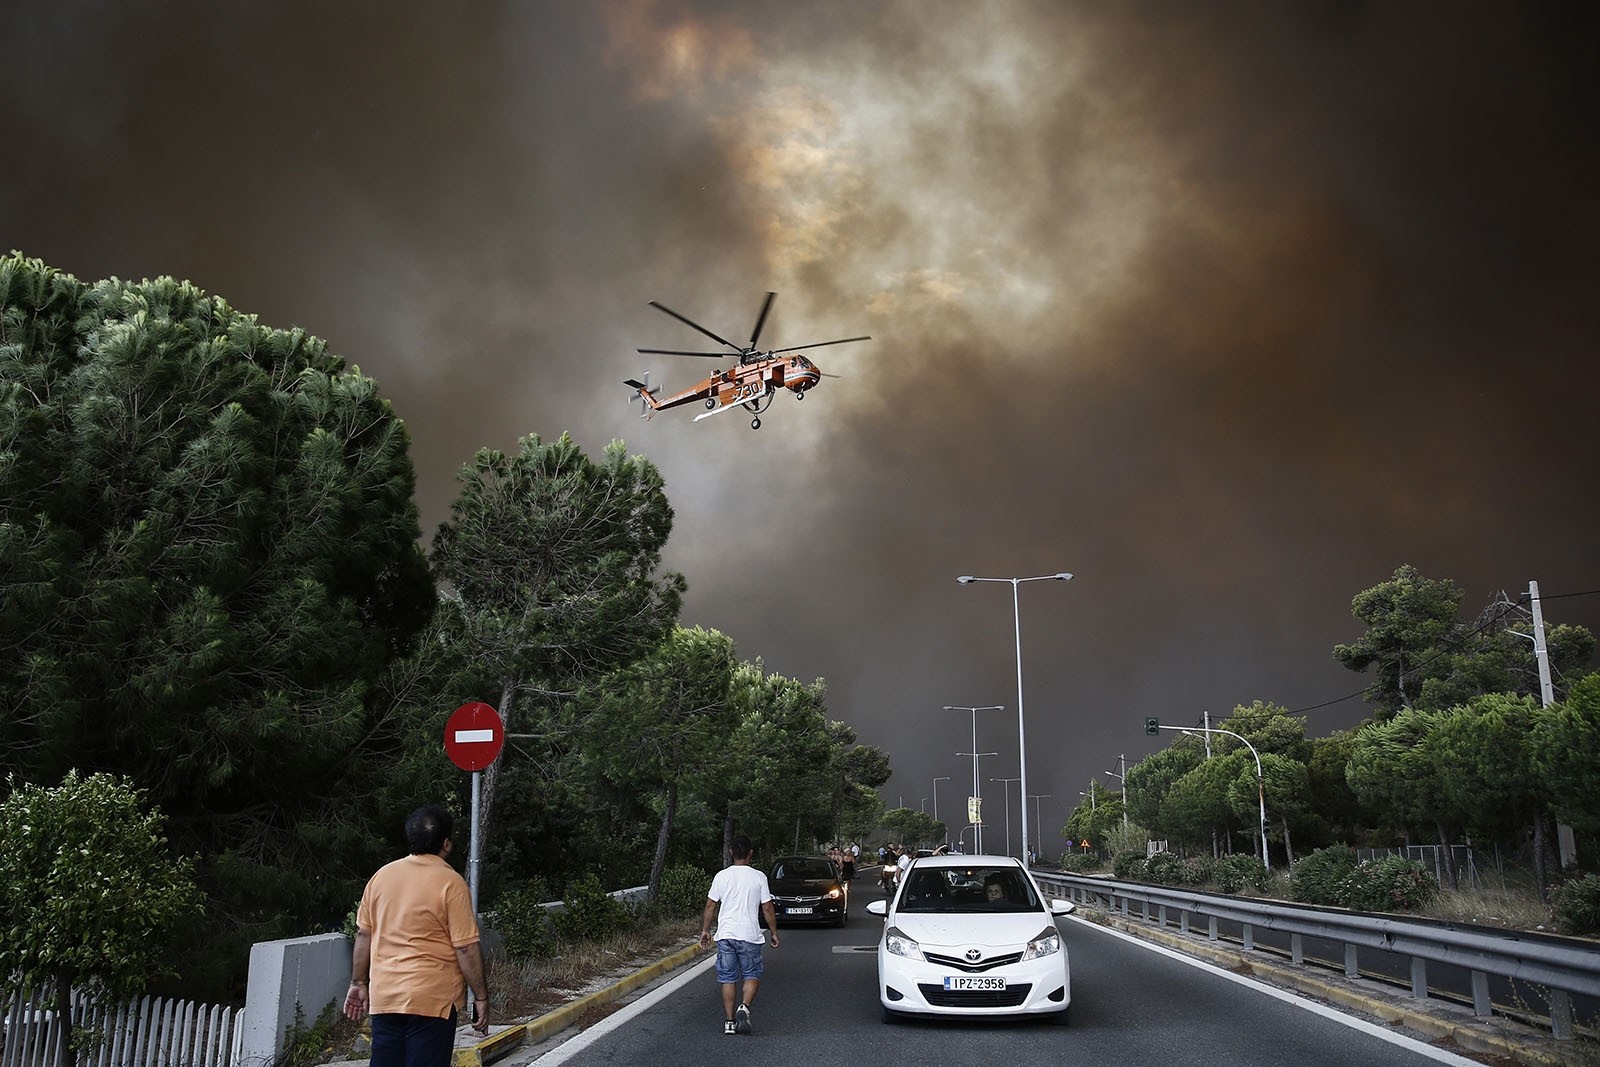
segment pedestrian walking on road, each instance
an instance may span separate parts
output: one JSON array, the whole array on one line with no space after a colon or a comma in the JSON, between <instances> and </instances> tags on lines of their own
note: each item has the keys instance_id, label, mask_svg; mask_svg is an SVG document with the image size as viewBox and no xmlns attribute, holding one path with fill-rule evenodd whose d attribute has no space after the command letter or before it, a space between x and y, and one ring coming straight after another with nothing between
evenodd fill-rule
<instances>
[{"instance_id":1,"label":"pedestrian walking on road","mask_svg":"<svg viewBox=\"0 0 1600 1067\"><path fill-rule=\"evenodd\" d=\"M473 1029L480 1034L488 1032L488 993L476 922L466 881L449 864L453 818L441 806L429 805L415 810L404 824L410 854L381 867L368 882L360 900L352 961L352 980L344 1004L345 1017L357 1021L370 1012L372 1040L370 1067L450 1067L459 1012L465 1009L464 989L470 987L474 996Z\"/></svg>"},{"instance_id":2,"label":"pedestrian walking on road","mask_svg":"<svg viewBox=\"0 0 1600 1067\"><path fill-rule=\"evenodd\" d=\"M704 947L716 942L716 976L720 986L725 1016L724 1033L728 1035L752 1033L750 1008L764 972L762 951L764 940L759 921L764 916L773 949L778 947L780 942L770 887L765 873L751 865L753 849L748 837L739 834L731 843L732 863L713 878L704 911L700 943ZM715 937L712 933L713 919L716 923Z\"/></svg>"}]
</instances>

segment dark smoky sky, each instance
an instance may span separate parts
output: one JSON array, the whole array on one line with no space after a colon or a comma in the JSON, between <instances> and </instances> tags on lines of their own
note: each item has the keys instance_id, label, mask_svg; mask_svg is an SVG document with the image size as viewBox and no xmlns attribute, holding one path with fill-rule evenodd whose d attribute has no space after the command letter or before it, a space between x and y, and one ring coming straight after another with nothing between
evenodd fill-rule
<instances>
[{"instance_id":1,"label":"dark smoky sky","mask_svg":"<svg viewBox=\"0 0 1600 1067\"><path fill-rule=\"evenodd\" d=\"M1030 783L1047 845L1091 778L1154 749L1143 716L1185 724L1257 699L1305 709L1313 736L1358 722L1365 679L1337 666L1331 647L1360 635L1349 600L1406 564L1463 586L1467 614L1539 581L1548 620L1600 627L1596 336L1600 322L1597 8L1581 3L751 3L75 3L0 5L7 64L0 159L0 242L84 278L180 276L275 325L306 327L379 382L412 432L425 534L446 517L457 470L477 448L570 431L592 455L618 437L661 467L678 518L668 559L691 583L683 621L720 628L773 671L829 683L830 711L894 758L887 800L920 806L939 775L941 815L967 790L972 715L941 706L1005 704L977 721L982 778L1017 776L1015 645L1009 586L956 584L956 576L1078 575L1020 587ZM690 408L639 421L621 380L644 371L672 390L703 376L711 362L636 354L635 347L702 348L705 339L646 305L658 299L728 338L746 338L766 290L780 293L762 340L783 347L867 332L874 340L813 353L829 378L803 406L780 396L757 433L738 415L693 423Z\"/></svg>"}]
</instances>

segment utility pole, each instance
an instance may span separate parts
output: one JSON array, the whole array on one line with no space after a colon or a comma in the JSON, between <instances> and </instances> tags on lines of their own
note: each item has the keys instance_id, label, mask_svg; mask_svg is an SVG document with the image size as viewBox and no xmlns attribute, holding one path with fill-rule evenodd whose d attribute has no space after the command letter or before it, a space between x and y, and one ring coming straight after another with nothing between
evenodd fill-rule
<instances>
[{"instance_id":1,"label":"utility pole","mask_svg":"<svg viewBox=\"0 0 1600 1067\"><path fill-rule=\"evenodd\" d=\"M1540 682L1541 706L1547 708L1554 702L1548 652L1542 612L1542 603L1536 581L1530 581L1528 594L1530 601L1534 631L1533 639ZM1557 841L1560 867L1564 870L1576 867L1577 861L1574 832L1572 826L1557 823Z\"/></svg>"}]
</instances>

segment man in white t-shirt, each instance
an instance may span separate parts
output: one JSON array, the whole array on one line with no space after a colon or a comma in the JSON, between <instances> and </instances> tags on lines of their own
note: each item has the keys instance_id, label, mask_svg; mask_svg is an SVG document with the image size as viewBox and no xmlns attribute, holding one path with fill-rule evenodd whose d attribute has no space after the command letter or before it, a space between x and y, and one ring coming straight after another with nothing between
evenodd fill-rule
<instances>
[{"instance_id":1,"label":"man in white t-shirt","mask_svg":"<svg viewBox=\"0 0 1600 1067\"><path fill-rule=\"evenodd\" d=\"M740 834L731 842L732 863L713 878L704 911L700 944L703 948L716 941L716 970L725 1012L724 1034L749 1034L751 1030L750 1009L764 971L762 952L764 940L758 918L764 915L772 948L780 943L772 897L766 874L750 865L753 851L749 838ZM736 998L736 986L743 980L742 998ZM713 918L716 922L715 938L711 932Z\"/></svg>"}]
</instances>

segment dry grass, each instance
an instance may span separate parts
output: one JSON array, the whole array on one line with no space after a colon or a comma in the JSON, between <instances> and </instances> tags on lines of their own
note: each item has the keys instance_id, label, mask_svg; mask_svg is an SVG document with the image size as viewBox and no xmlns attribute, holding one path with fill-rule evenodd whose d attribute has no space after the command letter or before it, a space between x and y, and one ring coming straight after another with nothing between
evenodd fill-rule
<instances>
[{"instance_id":1,"label":"dry grass","mask_svg":"<svg viewBox=\"0 0 1600 1067\"><path fill-rule=\"evenodd\" d=\"M1417 913L1432 918L1462 922L1482 926L1506 929L1553 931L1554 927L1550 908L1530 890L1486 887L1478 890L1442 890L1435 900Z\"/></svg>"},{"instance_id":2,"label":"dry grass","mask_svg":"<svg viewBox=\"0 0 1600 1067\"><path fill-rule=\"evenodd\" d=\"M594 991L646 965L698 941L699 921L697 917L620 934L603 942L562 946L554 958L517 963L502 957L490 961L488 979L491 992L491 1009L496 1020L507 1022L525 1020Z\"/></svg>"}]
</instances>

